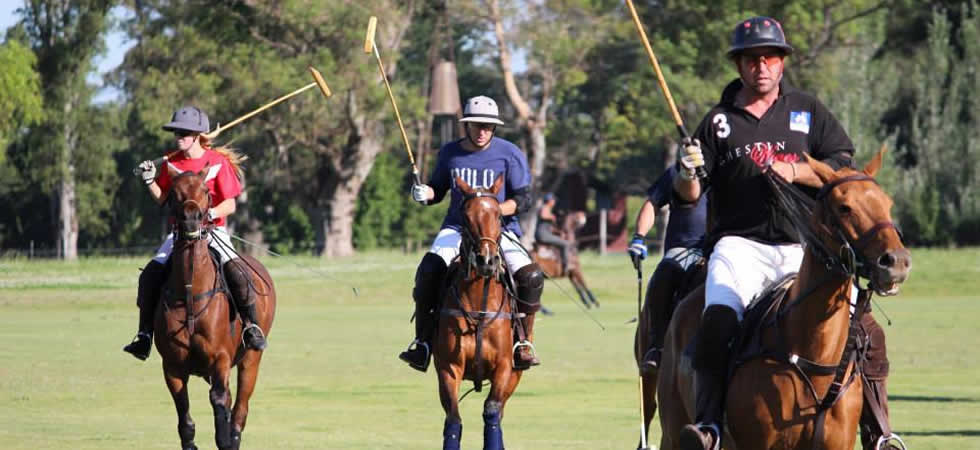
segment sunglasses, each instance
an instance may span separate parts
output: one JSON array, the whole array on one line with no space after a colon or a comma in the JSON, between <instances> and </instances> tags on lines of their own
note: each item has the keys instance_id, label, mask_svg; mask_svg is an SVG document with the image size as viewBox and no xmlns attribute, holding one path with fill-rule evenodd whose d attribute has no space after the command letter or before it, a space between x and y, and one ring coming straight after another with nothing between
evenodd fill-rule
<instances>
[{"instance_id":1,"label":"sunglasses","mask_svg":"<svg viewBox=\"0 0 980 450\"><path fill-rule=\"evenodd\" d=\"M175 130L173 135L179 138L182 138L193 135L197 134L196 132L184 130Z\"/></svg>"},{"instance_id":2,"label":"sunglasses","mask_svg":"<svg viewBox=\"0 0 980 450\"><path fill-rule=\"evenodd\" d=\"M743 53L740 57L743 63L753 66L757 66L763 63L768 67L770 67L782 62L784 55L779 52L767 52L763 53Z\"/></svg>"}]
</instances>

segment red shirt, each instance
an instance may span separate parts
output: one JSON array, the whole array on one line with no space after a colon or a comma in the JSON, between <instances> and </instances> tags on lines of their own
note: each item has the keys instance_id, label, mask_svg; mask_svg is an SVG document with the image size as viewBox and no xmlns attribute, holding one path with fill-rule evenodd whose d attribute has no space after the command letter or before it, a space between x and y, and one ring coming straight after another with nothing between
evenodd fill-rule
<instances>
[{"instance_id":1,"label":"red shirt","mask_svg":"<svg viewBox=\"0 0 980 450\"><path fill-rule=\"evenodd\" d=\"M213 150L206 150L202 157L195 159L188 158L185 152L179 152L167 162L168 169L175 169L178 174L187 171L199 172L206 169L205 181L211 196L212 208L227 199L237 197L241 192L241 184L233 167L226 157ZM156 181L165 196L171 187L171 178L169 170L162 170ZM225 217L220 217L214 221L216 226L224 226L226 222Z\"/></svg>"}]
</instances>

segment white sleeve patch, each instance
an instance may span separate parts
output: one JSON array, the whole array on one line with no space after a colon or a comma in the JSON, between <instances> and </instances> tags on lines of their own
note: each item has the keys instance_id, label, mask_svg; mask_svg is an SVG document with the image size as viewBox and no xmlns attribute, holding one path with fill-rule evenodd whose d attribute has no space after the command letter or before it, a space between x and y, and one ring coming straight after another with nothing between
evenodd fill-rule
<instances>
[{"instance_id":1,"label":"white sleeve patch","mask_svg":"<svg viewBox=\"0 0 980 450\"><path fill-rule=\"evenodd\" d=\"M183 173L183 170L180 169L173 164L169 162L167 164L170 169L171 169L177 174Z\"/></svg>"},{"instance_id":2,"label":"white sleeve patch","mask_svg":"<svg viewBox=\"0 0 980 450\"><path fill-rule=\"evenodd\" d=\"M216 164L218 165L211 166L209 169L207 174L205 178L205 182L210 180L216 178L222 166L222 164Z\"/></svg>"}]
</instances>

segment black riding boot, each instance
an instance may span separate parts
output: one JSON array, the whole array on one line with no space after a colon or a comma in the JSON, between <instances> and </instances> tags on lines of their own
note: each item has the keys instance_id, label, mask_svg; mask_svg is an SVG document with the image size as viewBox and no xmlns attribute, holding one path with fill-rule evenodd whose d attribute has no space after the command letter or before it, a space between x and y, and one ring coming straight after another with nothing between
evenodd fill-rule
<instances>
[{"instance_id":1,"label":"black riding boot","mask_svg":"<svg viewBox=\"0 0 980 450\"><path fill-rule=\"evenodd\" d=\"M697 348L693 363L695 370L695 379L696 423L687 425L681 431L679 440L682 450L710 450L720 448L728 365L730 357L730 343L737 333L739 322L735 311L727 306L719 305L712 305L704 312L697 338Z\"/></svg>"},{"instance_id":2,"label":"black riding boot","mask_svg":"<svg viewBox=\"0 0 980 450\"><path fill-rule=\"evenodd\" d=\"M422 372L426 372L430 362L432 340L437 322L435 309L439 302L439 293L442 287L447 270L447 266L441 257L434 253L426 253L417 270L413 295L415 306L415 338L407 350L400 353L399 358L407 363L413 368Z\"/></svg>"},{"instance_id":3,"label":"black riding boot","mask_svg":"<svg viewBox=\"0 0 980 450\"><path fill-rule=\"evenodd\" d=\"M684 279L685 270L674 261L669 259L662 261L658 264L650 281L646 295L644 309L647 315L647 322L649 326L649 345L645 353L640 369L641 373L649 373L656 370L659 365L665 336L672 314L677 290L681 284L677 281Z\"/></svg>"},{"instance_id":4,"label":"black riding boot","mask_svg":"<svg viewBox=\"0 0 980 450\"><path fill-rule=\"evenodd\" d=\"M166 275L165 265L155 261L151 260L144 268L139 278L137 304L139 308L139 318L138 333L131 343L122 349L141 360L147 359L152 345L152 339L155 314L157 303Z\"/></svg>"},{"instance_id":5,"label":"black riding boot","mask_svg":"<svg viewBox=\"0 0 980 450\"><path fill-rule=\"evenodd\" d=\"M537 358L533 343L534 337L533 333L535 314L541 307L540 298L543 290L544 276L537 264L533 263L520 269L513 275L517 286L517 294L519 298L517 302L519 312L525 314L524 322L524 329L527 340L518 342L515 346L513 369L518 370L525 370L533 366L539 365L541 361Z\"/></svg>"},{"instance_id":6,"label":"black riding boot","mask_svg":"<svg viewBox=\"0 0 980 450\"><path fill-rule=\"evenodd\" d=\"M264 350L267 346L267 341L257 321L255 308L256 296L256 291L250 275L250 269L239 259L233 259L224 264L225 277L228 283L228 287L243 321L243 328L242 337L246 347L255 350Z\"/></svg>"}]
</instances>

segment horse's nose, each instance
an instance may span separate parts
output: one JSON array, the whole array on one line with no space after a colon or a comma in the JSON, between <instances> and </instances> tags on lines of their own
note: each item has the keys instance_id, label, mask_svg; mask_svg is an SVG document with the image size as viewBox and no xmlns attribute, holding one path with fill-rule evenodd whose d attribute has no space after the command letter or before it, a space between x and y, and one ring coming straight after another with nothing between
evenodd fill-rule
<instances>
[{"instance_id":1,"label":"horse's nose","mask_svg":"<svg viewBox=\"0 0 980 450\"><path fill-rule=\"evenodd\" d=\"M909 251L903 247L899 249L891 250L885 252L878 258L877 262L878 266L888 271L892 279L898 282L903 282L907 277L910 267L911 256Z\"/></svg>"}]
</instances>

